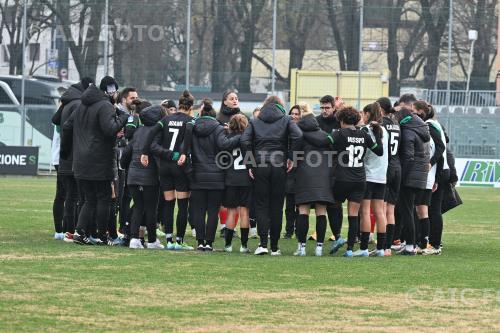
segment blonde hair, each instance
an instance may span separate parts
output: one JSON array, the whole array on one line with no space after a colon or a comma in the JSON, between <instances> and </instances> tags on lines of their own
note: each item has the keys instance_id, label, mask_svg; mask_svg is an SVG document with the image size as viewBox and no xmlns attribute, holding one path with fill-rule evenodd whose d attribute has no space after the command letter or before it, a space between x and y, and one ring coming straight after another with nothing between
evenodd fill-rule
<instances>
[{"instance_id":1,"label":"blonde hair","mask_svg":"<svg viewBox=\"0 0 500 333\"><path fill-rule=\"evenodd\" d=\"M307 103L303 102L302 102L298 105L302 117L312 114L314 114L313 113L310 107Z\"/></svg>"}]
</instances>

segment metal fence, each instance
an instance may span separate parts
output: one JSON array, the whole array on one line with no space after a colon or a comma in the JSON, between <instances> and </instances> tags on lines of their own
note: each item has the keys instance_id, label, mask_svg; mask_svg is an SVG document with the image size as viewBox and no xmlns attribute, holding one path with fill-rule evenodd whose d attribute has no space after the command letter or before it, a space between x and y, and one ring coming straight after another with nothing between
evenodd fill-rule
<instances>
[{"instance_id":1,"label":"metal fence","mask_svg":"<svg viewBox=\"0 0 500 333\"><path fill-rule=\"evenodd\" d=\"M498 91L475 90L471 90L468 92L465 90L449 90L449 94L447 90L428 90L426 89L422 91L422 98L424 99L433 105L454 105L486 107L492 107L498 105L496 101L500 96Z\"/></svg>"},{"instance_id":2,"label":"metal fence","mask_svg":"<svg viewBox=\"0 0 500 333\"><path fill-rule=\"evenodd\" d=\"M468 112L460 114L456 113L440 112L438 115L438 119L445 128L450 140L449 144L451 149L454 153L455 157L496 159L500 159L500 115L493 113L483 114L478 114L474 112Z\"/></svg>"}]
</instances>

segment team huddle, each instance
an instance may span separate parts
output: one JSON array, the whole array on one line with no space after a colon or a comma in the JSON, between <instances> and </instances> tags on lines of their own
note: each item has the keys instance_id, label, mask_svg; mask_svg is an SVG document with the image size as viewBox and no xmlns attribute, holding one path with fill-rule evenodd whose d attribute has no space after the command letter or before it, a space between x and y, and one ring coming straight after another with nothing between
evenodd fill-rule
<instances>
[{"instance_id":1,"label":"team huddle","mask_svg":"<svg viewBox=\"0 0 500 333\"><path fill-rule=\"evenodd\" d=\"M307 103L295 104L288 112L279 96L270 96L249 117L240 110L237 91L229 90L223 94L220 110L216 112L210 99L204 99L198 105L189 90L182 93L177 104L169 99L156 106L139 99L137 89L127 88L118 93L118 83L107 75L98 86L90 79L83 79L69 88L61 97L61 104L53 119L60 137L57 172L57 190L54 208L55 238L83 245L123 245L135 249L153 249L213 251L218 225L225 240L224 252L233 252L234 237L240 237L240 253L250 253L247 240L252 236L260 240L254 255L282 255L279 246L285 205L285 240L295 236L298 242L294 256L306 256L306 242L309 237L316 241L315 256L342 251L345 257L391 256L393 251L402 255L440 255L442 250L443 216L447 196L457 181L453 155L447 147L449 139L432 106L410 94L405 94L393 105L388 98L383 97L359 110L344 104L341 98L327 95L319 100L321 115L315 116ZM343 202L347 202L347 238L342 238ZM198 243L192 247L184 240L188 223ZM315 233L308 237L310 209L315 212ZM328 226L332 234L330 249L323 251ZM369 251L369 244L374 241L376 229L376 249ZM165 246L159 239L165 235Z\"/></svg>"}]
</instances>

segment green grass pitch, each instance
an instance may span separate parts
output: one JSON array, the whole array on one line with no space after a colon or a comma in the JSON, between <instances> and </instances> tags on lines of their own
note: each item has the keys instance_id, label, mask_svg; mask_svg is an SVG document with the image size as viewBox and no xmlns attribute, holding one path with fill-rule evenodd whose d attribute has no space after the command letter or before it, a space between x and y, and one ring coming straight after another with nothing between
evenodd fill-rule
<instances>
[{"instance_id":1,"label":"green grass pitch","mask_svg":"<svg viewBox=\"0 0 500 333\"><path fill-rule=\"evenodd\" d=\"M138 250L104 247L84 247L53 240L52 203L55 187L55 178L5 178L0 178L0 332L84 331L89 332L131 331L164 332L335 332L385 332L420 331L439 332L500 331L500 189L459 188L465 204L445 215L444 249L442 255L433 257L347 258L336 256L313 257L314 243L308 245L308 257L298 258L291 256L297 244L295 240L280 240L283 256L279 257L216 253L212 254ZM187 242L194 246L195 240L187 236ZM219 237L215 248L223 247ZM255 250L256 239L248 245ZM239 240L235 239L235 248L239 248Z\"/></svg>"}]
</instances>

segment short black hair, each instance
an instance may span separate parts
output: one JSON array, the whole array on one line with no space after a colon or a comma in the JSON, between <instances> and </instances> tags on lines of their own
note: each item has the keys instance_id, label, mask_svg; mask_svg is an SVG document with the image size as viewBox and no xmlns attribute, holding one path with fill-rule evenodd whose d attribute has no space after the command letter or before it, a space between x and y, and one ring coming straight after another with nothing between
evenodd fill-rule
<instances>
[{"instance_id":1,"label":"short black hair","mask_svg":"<svg viewBox=\"0 0 500 333\"><path fill-rule=\"evenodd\" d=\"M122 98L127 98L130 93L133 92L137 92L137 89L132 87L127 87L125 88L121 91L120 96Z\"/></svg>"},{"instance_id":2,"label":"short black hair","mask_svg":"<svg viewBox=\"0 0 500 333\"><path fill-rule=\"evenodd\" d=\"M86 89L88 88L90 84L95 84L95 80L91 79L93 78L87 77L83 77L80 82L81 82L82 85L84 89Z\"/></svg>"},{"instance_id":3,"label":"short black hair","mask_svg":"<svg viewBox=\"0 0 500 333\"><path fill-rule=\"evenodd\" d=\"M401 96L399 100L399 104L412 104L417 101L417 99L414 94L408 93L401 95Z\"/></svg>"},{"instance_id":4,"label":"short black hair","mask_svg":"<svg viewBox=\"0 0 500 333\"><path fill-rule=\"evenodd\" d=\"M333 108L334 104L334 97L330 95L326 95L322 97L320 97L322 98L318 101L322 104L330 103L332 106Z\"/></svg>"}]
</instances>

